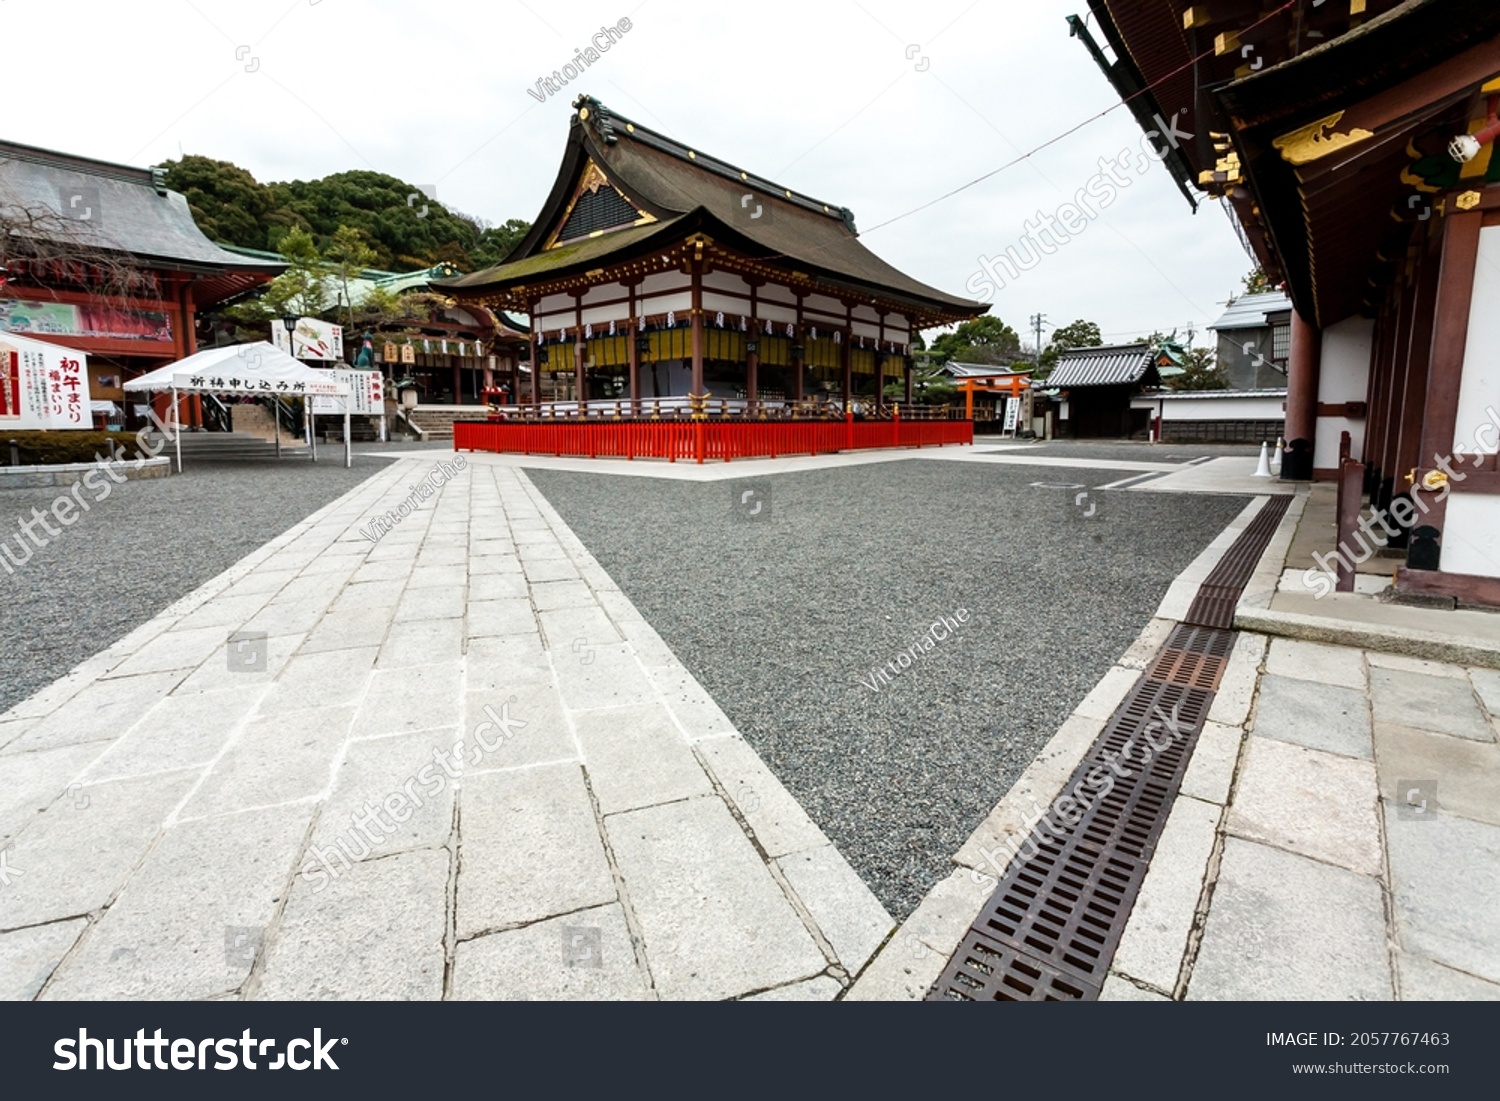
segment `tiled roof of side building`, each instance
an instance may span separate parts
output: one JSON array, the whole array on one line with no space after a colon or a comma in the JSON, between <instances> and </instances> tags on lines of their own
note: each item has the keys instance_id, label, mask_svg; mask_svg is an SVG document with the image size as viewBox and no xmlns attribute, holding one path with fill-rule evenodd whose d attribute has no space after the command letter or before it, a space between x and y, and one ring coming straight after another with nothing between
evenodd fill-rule
<instances>
[{"instance_id":1,"label":"tiled roof of side building","mask_svg":"<svg viewBox=\"0 0 1500 1101\"><path fill-rule=\"evenodd\" d=\"M1044 383L1049 389L1124 385L1156 382L1155 353L1150 344L1136 344L1072 349L1062 353Z\"/></svg>"},{"instance_id":2,"label":"tiled roof of side building","mask_svg":"<svg viewBox=\"0 0 1500 1101\"><path fill-rule=\"evenodd\" d=\"M1208 328L1215 331L1225 331L1248 328L1263 328L1273 323L1271 319L1283 314L1289 315L1293 307L1290 299L1281 290L1254 294L1247 294L1231 301L1226 307L1225 313Z\"/></svg>"},{"instance_id":3,"label":"tiled roof of side building","mask_svg":"<svg viewBox=\"0 0 1500 1101\"><path fill-rule=\"evenodd\" d=\"M197 270L275 273L285 268L281 262L236 254L210 241L195 222L185 196L158 186L151 170L116 164L0 141L0 204L72 218L79 223L75 239L92 247L122 253L163 266Z\"/></svg>"}]
</instances>

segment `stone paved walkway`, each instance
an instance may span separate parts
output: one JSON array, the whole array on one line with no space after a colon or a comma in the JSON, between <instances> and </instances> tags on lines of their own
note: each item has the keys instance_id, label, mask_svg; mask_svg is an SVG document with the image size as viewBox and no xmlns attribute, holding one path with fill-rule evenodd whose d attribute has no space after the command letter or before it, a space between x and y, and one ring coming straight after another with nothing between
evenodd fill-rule
<instances>
[{"instance_id":1,"label":"stone paved walkway","mask_svg":"<svg viewBox=\"0 0 1500 1101\"><path fill-rule=\"evenodd\" d=\"M1347 648L1244 634L1227 707L1204 735L1204 746L1220 763L1216 780L1179 798L1118 954L1106 997L1236 1000L1500 1000L1500 745L1496 742L1500 673Z\"/></svg>"},{"instance_id":2,"label":"stone paved walkway","mask_svg":"<svg viewBox=\"0 0 1500 1101\"><path fill-rule=\"evenodd\" d=\"M0 719L0 998L835 998L893 928L882 906L520 472L504 463L470 465L375 544L361 534L375 517L397 507L443 456L400 461Z\"/></svg>"}]
</instances>

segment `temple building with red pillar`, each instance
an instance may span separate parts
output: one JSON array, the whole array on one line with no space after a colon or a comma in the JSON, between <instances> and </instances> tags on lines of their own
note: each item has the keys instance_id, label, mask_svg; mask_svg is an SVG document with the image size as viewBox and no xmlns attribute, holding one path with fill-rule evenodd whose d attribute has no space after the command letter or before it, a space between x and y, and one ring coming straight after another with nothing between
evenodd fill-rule
<instances>
[{"instance_id":1,"label":"temple building with red pillar","mask_svg":"<svg viewBox=\"0 0 1500 1101\"><path fill-rule=\"evenodd\" d=\"M1500 125L1500 12L1493 0L1331 0L1168 2L1160 0L1089 0L1094 23L1113 55L1110 59L1080 18L1071 21L1195 208L1204 199L1220 202L1273 284L1283 284L1293 306L1287 373L1285 478L1304 480L1355 478L1379 516L1391 520L1408 555L1397 589L1478 604L1500 605L1500 318L1500 162L1493 152Z\"/></svg>"},{"instance_id":2,"label":"temple building with red pillar","mask_svg":"<svg viewBox=\"0 0 1500 1101\"><path fill-rule=\"evenodd\" d=\"M851 211L802 195L617 115L591 97L576 100L568 141L554 187L530 234L500 266L437 284L460 302L525 313L531 320L533 374L517 415L537 417L569 402L569 416L599 411L591 403L635 415L651 410L701 411L711 399L723 411L743 416L812 416L818 406L846 413L857 403L881 415L886 381L905 380L911 401L911 349L918 331L978 317L989 307L930 288L883 261L861 243Z\"/></svg>"},{"instance_id":3,"label":"temple building with red pillar","mask_svg":"<svg viewBox=\"0 0 1500 1101\"><path fill-rule=\"evenodd\" d=\"M250 291L273 278L285 265L232 253L211 242L196 225L185 197L164 187L160 170L122 165L0 141L0 224L12 238L0 251L0 333L13 332L87 352L90 395L103 402L125 404L124 382L198 351L197 314L212 305ZM198 423L203 411L195 404L183 412L185 422ZM133 428L141 419L125 417Z\"/></svg>"}]
</instances>

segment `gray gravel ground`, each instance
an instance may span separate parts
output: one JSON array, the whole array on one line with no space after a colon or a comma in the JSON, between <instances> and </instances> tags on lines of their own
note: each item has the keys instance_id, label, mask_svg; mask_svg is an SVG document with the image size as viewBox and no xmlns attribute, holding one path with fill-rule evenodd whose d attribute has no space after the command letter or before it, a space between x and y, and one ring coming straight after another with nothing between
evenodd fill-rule
<instances>
[{"instance_id":1,"label":"gray gravel ground","mask_svg":"<svg viewBox=\"0 0 1500 1101\"><path fill-rule=\"evenodd\" d=\"M1243 498L1112 492L1093 496L1104 508L1092 521L1077 518L1069 492L1032 488L1032 483L1112 480L1074 470L913 460L707 485L535 470L529 476L899 920L950 870L949 859L1151 617L1169 584L1244 507ZM937 618L969 610L969 624L875 692L860 681L919 640ZM743 516L760 500L770 502L753 521Z\"/></svg>"},{"instance_id":2,"label":"gray gravel ground","mask_svg":"<svg viewBox=\"0 0 1500 1101\"><path fill-rule=\"evenodd\" d=\"M166 479L124 482L11 573L0 571L0 712L13 706L159 613L164 608L384 468L387 461L357 453L351 470L334 461L303 461L189 464L183 474ZM0 535L18 557L17 524L35 509L47 511L63 490L48 488L0 490ZM47 538L40 525L32 530Z\"/></svg>"}]
</instances>

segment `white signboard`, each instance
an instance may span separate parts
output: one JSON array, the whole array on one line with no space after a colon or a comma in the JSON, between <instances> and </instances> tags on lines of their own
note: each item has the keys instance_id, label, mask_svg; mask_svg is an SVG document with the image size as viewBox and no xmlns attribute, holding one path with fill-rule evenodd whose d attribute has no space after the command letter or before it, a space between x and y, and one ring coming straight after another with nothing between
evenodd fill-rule
<instances>
[{"instance_id":1,"label":"white signboard","mask_svg":"<svg viewBox=\"0 0 1500 1101\"><path fill-rule=\"evenodd\" d=\"M82 354L38 341L12 339L0 332L0 428L29 429L93 429L93 422L86 359Z\"/></svg>"},{"instance_id":2,"label":"white signboard","mask_svg":"<svg viewBox=\"0 0 1500 1101\"><path fill-rule=\"evenodd\" d=\"M384 403L384 377L380 371L348 370L336 369L326 372L330 377L350 388L348 411L352 416L383 416L385 412ZM315 397L313 401L312 412L317 416L331 415L342 416L345 411L345 398Z\"/></svg>"},{"instance_id":3,"label":"white signboard","mask_svg":"<svg viewBox=\"0 0 1500 1101\"><path fill-rule=\"evenodd\" d=\"M295 349L289 346L284 323L278 320L272 322L272 333L276 347L303 360L336 362L343 359L344 352L342 327L313 318L300 318L294 331Z\"/></svg>"},{"instance_id":4,"label":"white signboard","mask_svg":"<svg viewBox=\"0 0 1500 1101\"><path fill-rule=\"evenodd\" d=\"M1016 398L1008 398L1006 402L1006 408L1004 422L1004 433L1014 433L1017 428L1019 415L1020 401Z\"/></svg>"}]
</instances>

